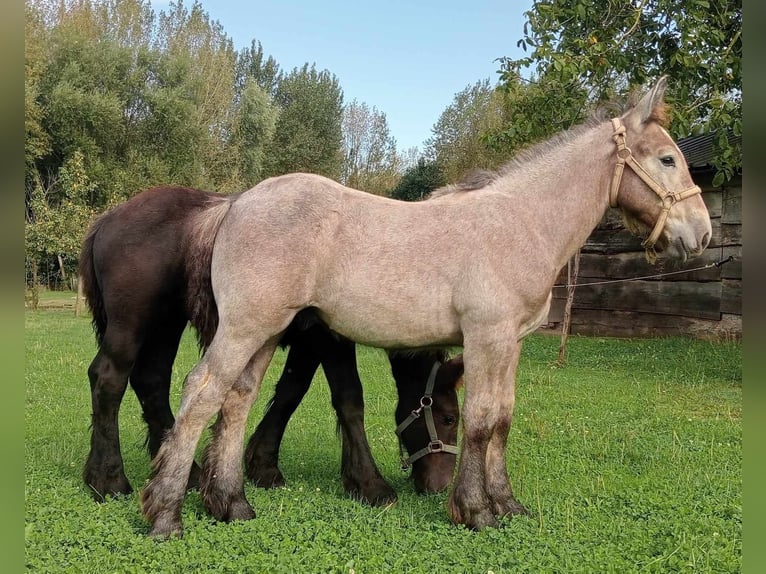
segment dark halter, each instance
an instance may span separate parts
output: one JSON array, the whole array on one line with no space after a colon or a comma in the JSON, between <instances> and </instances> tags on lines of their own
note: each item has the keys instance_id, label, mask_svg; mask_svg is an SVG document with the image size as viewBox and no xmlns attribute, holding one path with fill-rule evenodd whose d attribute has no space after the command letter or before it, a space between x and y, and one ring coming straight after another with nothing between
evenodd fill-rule
<instances>
[{"instance_id":1,"label":"dark halter","mask_svg":"<svg viewBox=\"0 0 766 574\"><path fill-rule=\"evenodd\" d=\"M438 438L432 412L433 399L432 394L434 389L436 376L441 363L437 361L433 366L429 376L424 394L420 400L420 407L412 411L410 415L394 430L398 436L402 471L408 470L412 463L425 456L432 453L443 452L458 454L459 450L457 446L445 444ZM429 443L424 447L409 456L402 440L402 434L405 429L424 414L429 436Z\"/></svg>"}]
</instances>

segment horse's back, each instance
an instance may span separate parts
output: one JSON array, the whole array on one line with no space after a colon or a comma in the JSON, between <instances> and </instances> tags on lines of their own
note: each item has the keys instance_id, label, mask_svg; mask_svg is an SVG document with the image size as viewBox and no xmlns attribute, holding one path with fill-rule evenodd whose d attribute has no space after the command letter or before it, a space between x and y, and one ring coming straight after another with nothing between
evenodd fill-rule
<instances>
[{"instance_id":1,"label":"horse's back","mask_svg":"<svg viewBox=\"0 0 766 574\"><path fill-rule=\"evenodd\" d=\"M327 178L309 174L293 174L266 180L244 194L234 204L220 228L213 257L213 286L220 309L234 317L256 306L255 314L262 320L268 309L298 309L310 306L335 330L357 341L384 346L400 340L401 323L408 322L411 328L410 347L434 341L458 342L459 332L452 303L451 287L437 283L444 275L455 276L460 268L448 251L436 252L427 248L433 233L448 233L449 222L436 202L428 206L396 201L346 187ZM360 309L364 315L378 317L376 333L366 331L362 322L355 319ZM440 316L435 333L429 325L433 316ZM380 297L381 291L393 297Z\"/></svg>"},{"instance_id":2,"label":"horse's back","mask_svg":"<svg viewBox=\"0 0 766 574\"><path fill-rule=\"evenodd\" d=\"M97 222L92 247L92 264L105 304L107 314L148 313L171 304L176 307L183 303L182 289L185 283L185 261L187 254L189 225L193 216L215 200L216 194L199 190L180 187L158 187L143 191L103 215Z\"/></svg>"}]
</instances>

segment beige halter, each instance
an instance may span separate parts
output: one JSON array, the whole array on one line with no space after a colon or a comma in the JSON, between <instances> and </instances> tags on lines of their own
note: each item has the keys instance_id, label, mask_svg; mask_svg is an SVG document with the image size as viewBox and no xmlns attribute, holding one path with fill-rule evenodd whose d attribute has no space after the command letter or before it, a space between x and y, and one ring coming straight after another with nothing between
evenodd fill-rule
<instances>
[{"instance_id":1,"label":"beige halter","mask_svg":"<svg viewBox=\"0 0 766 574\"><path fill-rule=\"evenodd\" d=\"M625 138L626 128L618 117L611 120L614 129L613 138L617 146L617 162L612 180L609 197L610 207L617 207L617 197L620 183L625 164L629 165L633 170L661 199L662 207L658 220L648 238L641 243L646 250L647 261L654 264L657 256L654 247L664 228L670 209L676 202L701 193L700 187L696 185L679 192L669 192L647 172L645 168L633 157L631 149L626 145Z\"/></svg>"}]
</instances>

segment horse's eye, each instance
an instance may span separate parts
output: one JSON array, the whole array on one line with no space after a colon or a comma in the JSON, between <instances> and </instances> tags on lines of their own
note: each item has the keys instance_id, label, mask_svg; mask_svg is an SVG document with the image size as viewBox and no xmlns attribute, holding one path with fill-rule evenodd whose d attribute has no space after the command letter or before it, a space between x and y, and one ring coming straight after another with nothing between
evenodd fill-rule
<instances>
[{"instance_id":1,"label":"horse's eye","mask_svg":"<svg viewBox=\"0 0 766 574\"><path fill-rule=\"evenodd\" d=\"M673 156L664 156L660 158L661 161L664 167L675 167L675 160Z\"/></svg>"},{"instance_id":2,"label":"horse's eye","mask_svg":"<svg viewBox=\"0 0 766 574\"><path fill-rule=\"evenodd\" d=\"M450 415L446 415L442 417L442 421L444 425L449 426L454 425L458 419L454 416Z\"/></svg>"}]
</instances>

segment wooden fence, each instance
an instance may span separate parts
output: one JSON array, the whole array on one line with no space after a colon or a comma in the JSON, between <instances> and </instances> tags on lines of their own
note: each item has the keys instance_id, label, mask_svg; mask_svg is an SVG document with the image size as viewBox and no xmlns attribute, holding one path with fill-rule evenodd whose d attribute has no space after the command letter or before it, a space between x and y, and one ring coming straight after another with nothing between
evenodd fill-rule
<instances>
[{"instance_id":1,"label":"wooden fence","mask_svg":"<svg viewBox=\"0 0 766 574\"><path fill-rule=\"evenodd\" d=\"M572 304L570 333L579 334L627 337L678 335L714 339L742 337L742 294L742 208L741 177L732 180L723 188L713 188L711 182L713 173L708 169L693 171L695 181L703 190L703 197L711 216L713 234L709 247L701 257L681 265L660 259L654 267L647 263L640 242L625 229L618 210L610 208L581 251L577 283L596 283L618 279L629 279L662 273L682 271L717 262L732 256L732 261L702 270L678 273L662 277L577 287ZM540 329L544 332L561 332L567 292L565 288L557 287L553 289L553 300L547 324ZM560 274L556 284L566 284L567 272L566 266Z\"/></svg>"}]
</instances>

